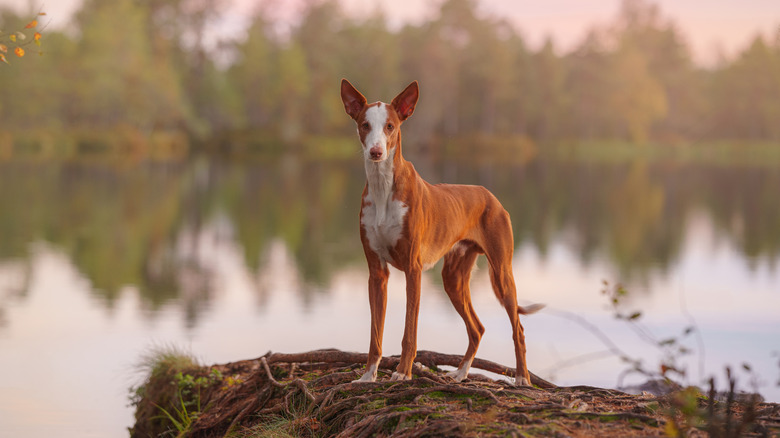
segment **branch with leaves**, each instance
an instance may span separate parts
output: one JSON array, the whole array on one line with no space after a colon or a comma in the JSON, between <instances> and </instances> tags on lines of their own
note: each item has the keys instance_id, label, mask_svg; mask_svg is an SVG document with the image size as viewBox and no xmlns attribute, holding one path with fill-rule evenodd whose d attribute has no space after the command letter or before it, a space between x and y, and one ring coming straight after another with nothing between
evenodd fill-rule
<instances>
[{"instance_id":1,"label":"branch with leaves","mask_svg":"<svg viewBox=\"0 0 780 438\"><path fill-rule=\"evenodd\" d=\"M9 64L5 54L12 53L19 57L23 57L26 52L24 47L30 44L34 44L40 48L42 35L41 32L46 26L45 25L39 29L38 17L47 15L42 11L37 14L36 18L32 20L25 26L23 30L7 32L0 30L0 61ZM39 54L43 53L39 49Z\"/></svg>"}]
</instances>

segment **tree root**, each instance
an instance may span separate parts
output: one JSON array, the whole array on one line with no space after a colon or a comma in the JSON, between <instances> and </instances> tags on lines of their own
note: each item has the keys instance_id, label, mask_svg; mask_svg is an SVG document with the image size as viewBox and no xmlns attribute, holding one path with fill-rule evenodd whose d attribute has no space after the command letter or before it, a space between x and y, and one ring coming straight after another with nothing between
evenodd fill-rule
<instances>
[{"instance_id":1,"label":"tree root","mask_svg":"<svg viewBox=\"0 0 780 438\"><path fill-rule=\"evenodd\" d=\"M180 436L202 437L256 435L268 423L281 428L282 434L307 437L322 436L364 437L373 436L408 437L412 436L521 435L544 425L553 432L557 426L567 431L596 432L602 427L619 428L620 433L635 434L638 428L646 435L660 435L666 419L657 409L647 409L647 404L658 401L611 390L581 386L565 388L542 389L526 387L516 388L503 381L487 381L472 379L456 384L437 369L438 365L457 363L458 356L421 351L414 369L416 378L406 381L355 382L359 374L354 368L366 360L366 355L330 350L295 354L268 354L255 360L215 366L201 371L206 375L216 368L229 379L205 389L202 401L204 412L198 413L189 429ZM757 409L765 430L774 430L778 410L768 405ZM492 372L511 369L491 362L475 360L478 367ZM383 358L380 365L382 370L391 370L398 364L398 358Z\"/></svg>"},{"instance_id":2,"label":"tree root","mask_svg":"<svg viewBox=\"0 0 780 438\"><path fill-rule=\"evenodd\" d=\"M324 349L309 352L288 354L282 353L273 353L268 358L268 363L366 363L369 355L362 353L354 353L331 349ZM417 353L415 360L429 368L436 368L442 365L458 367L463 356L439 353L420 349ZM510 377L514 377L516 373L514 368L507 367L484 359L475 358L470 367ZM379 367L385 369L394 369L400 361L400 356L384 357L380 360ZM556 388L554 384L531 373L531 384L543 388ZM431 373L416 364L413 370L416 374L431 378Z\"/></svg>"}]
</instances>

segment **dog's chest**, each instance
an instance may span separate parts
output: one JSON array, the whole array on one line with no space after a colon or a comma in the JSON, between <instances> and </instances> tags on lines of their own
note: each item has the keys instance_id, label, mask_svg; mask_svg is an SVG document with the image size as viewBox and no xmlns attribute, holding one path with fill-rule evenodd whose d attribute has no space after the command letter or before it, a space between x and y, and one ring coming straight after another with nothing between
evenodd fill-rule
<instances>
[{"instance_id":1,"label":"dog's chest","mask_svg":"<svg viewBox=\"0 0 780 438\"><path fill-rule=\"evenodd\" d=\"M393 199L393 189L392 162L384 162L377 166L371 165L367 166L368 191L361 212L361 223L370 247L383 261L393 261L390 251L395 246L402 235L405 218L408 208L402 201Z\"/></svg>"},{"instance_id":2,"label":"dog's chest","mask_svg":"<svg viewBox=\"0 0 780 438\"><path fill-rule=\"evenodd\" d=\"M362 209L361 224L364 229L370 247L379 257L385 261L393 261L389 251L395 247L402 234L405 216L408 208L404 203L398 200L393 200L391 195L384 199L374 199L368 194L366 201L367 201Z\"/></svg>"}]
</instances>

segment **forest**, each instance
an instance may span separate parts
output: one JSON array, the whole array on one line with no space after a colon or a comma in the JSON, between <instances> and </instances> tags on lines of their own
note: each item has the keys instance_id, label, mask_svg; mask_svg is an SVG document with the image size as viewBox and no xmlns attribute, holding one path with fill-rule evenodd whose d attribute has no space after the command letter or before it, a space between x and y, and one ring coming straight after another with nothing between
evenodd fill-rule
<instances>
[{"instance_id":1,"label":"forest","mask_svg":"<svg viewBox=\"0 0 780 438\"><path fill-rule=\"evenodd\" d=\"M8 65L0 64L0 156L18 155L28 149L37 154L67 155L114 150L162 157L186 155L192 144L228 151L247 143L259 149L352 136L351 120L344 115L338 93L340 78L347 77L371 99L388 100L413 79L421 82L421 105L406 129L417 143L434 147L455 139L500 140L520 147L607 142L634 145L672 145L713 142L776 144L780 138L780 27L775 35L758 35L737 53L705 68L695 64L683 30L651 0L624 0L609 23L592 28L573 50L563 53L550 38L539 48L530 48L520 30L498 17L479 14L476 0L445 0L433 19L392 29L381 12L358 18L348 15L336 0L307 0L295 22L281 25L273 2L260 2L247 30L238 29L229 37L210 38L223 16L225 1L193 0L85 0L68 28L43 30L39 57L34 48L22 59L7 53ZM20 14L7 9L0 12L0 30L22 29L36 13Z\"/></svg>"}]
</instances>

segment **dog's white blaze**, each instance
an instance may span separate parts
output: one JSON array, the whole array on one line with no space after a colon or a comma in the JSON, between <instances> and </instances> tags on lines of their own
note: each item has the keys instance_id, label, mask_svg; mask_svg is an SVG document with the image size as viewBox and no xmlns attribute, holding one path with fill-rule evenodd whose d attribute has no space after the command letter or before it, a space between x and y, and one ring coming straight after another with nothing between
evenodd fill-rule
<instances>
[{"instance_id":1,"label":"dog's white blaze","mask_svg":"<svg viewBox=\"0 0 780 438\"><path fill-rule=\"evenodd\" d=\"M380 102L379 105L373 106L366 110L365 119L369 124L371 128L365 139L364 150L365 159L370 161L370 149L378 145L382 151L382 159L387 159L387 137L384 130L385 125L387 121L388 115L386 104Z\"/></svg>"}]
</instances>

